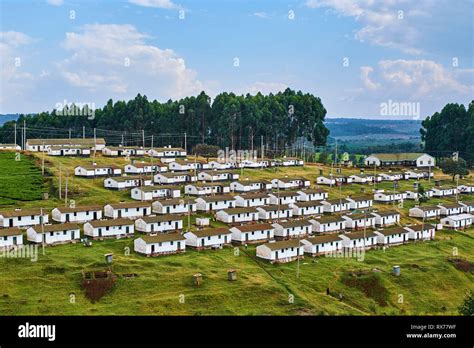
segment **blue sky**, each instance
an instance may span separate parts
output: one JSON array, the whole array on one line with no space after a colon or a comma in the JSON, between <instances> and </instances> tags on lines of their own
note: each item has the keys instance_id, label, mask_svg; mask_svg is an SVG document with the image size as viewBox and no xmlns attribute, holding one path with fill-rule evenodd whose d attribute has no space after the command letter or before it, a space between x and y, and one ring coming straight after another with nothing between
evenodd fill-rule
<instances>
[{"instance_id":1,"label":"blue sky","mask_svg":"<svg viewBox=\"0 0 474 348\"><path fill-rule=\"evenodd\" d=\"M320 96L330 117L394 118L423 118L442 108L448 102L468 103L474 94L473 37L473 1L423 0L358 0L243 1L119 0L98 1L52 0L47 1L3 0L1 4L0 43L1 70L0 95L0 113L33 112L51 110L59 103L91 103L101 108L107 100L129 100L139 93L160 101L198 94L202 89L212 96L224 91L240 94L277 92L288 87ZM382 105L408 104L419 106L420 113L382 113Z\"/></svg>"}]
</instances>

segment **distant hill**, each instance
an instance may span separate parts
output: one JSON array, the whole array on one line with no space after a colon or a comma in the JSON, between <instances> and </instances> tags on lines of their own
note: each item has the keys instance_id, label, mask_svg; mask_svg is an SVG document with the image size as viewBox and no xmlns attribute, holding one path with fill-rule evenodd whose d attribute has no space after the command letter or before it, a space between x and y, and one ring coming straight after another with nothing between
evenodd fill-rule
<instances>
[{"instance_id":1,"label":"distant hill","mask_svg":"<svg viewBox=\"0 0 474 348\"><path fill-rule=\"evenodd\" d=\"M421 126L421 120L390 120L368 119L342 118L326 118L325 125L330 131L330 137L337 138L343 138L348 139L352 137L363 137L373 136L379 139L396 139L420 137L419 130Z\"/></svg>"},{"instance_id":2,"label":"distant hill","mask_svg":"<svg viewBox=\"0 0 474 348\"><path fill-rule=\"evenodd\" d=\"M19 116L19 114L0 114L0 126L1 126L6 122L14 120L17 120Z\"/></svg>"}]
</instances>

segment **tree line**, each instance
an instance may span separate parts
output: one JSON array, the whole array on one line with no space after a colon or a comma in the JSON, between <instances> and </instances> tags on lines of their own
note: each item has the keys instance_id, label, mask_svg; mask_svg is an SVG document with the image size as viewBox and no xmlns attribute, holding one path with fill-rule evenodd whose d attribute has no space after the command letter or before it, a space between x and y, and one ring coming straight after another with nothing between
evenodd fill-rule
<instances>
[{"instance_id":1,"label":"tree line","mask_svg":"<svg viewBox=\"0 0 474 348\"><path fill-rule=\"evenodd\" d=\"M169 100L163 103L156 100L149 101L146 96L138 94L134 99L127 101L117 101L109 100L103 108L95 110L92 118L86 111L80 115L72 115L66 109L48 111L37 114L20 115L17 123L19 127L26 121L27 128L38 129L49 127L67 129L97 128L117 131L140 132L144 129L147 134L161 135L174 135L186 133L188 150L200 143L235 149L256 149L260 147L262 138L267 149L276 151L292 145L299 139L305 139L315 146L325 146L329 132L324 125L326 111L320 99L311 94L293 91L289 88L276 94L237 95L225 92L218 95L212 100L205 92L178 100ZM4 124L0 130L0 143L12 142L13 136L14 120ZM182 138L173 137L170 141L170 145L183 146ZM52 137L45 132L35 137ZM69 109L76 107L71 105L64 108ZM112 138L117 142L117 135Z\"/></svg>"}]
</instances>

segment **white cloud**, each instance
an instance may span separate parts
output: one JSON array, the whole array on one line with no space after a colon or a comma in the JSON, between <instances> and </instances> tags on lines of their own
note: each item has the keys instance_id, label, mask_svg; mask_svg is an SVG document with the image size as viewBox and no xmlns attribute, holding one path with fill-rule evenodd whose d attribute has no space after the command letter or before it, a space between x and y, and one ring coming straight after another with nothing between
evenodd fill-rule
<instances>
[{"instance_id":1,"label":"white cloud","mask_svg":"<svg viewBox=\"0 0 474 348\"><path fill-rule=\"evenodd\" d=\"M440 96L455 95L459 96L468 95L474 92L474 86L460 82L457 78L458 75L468 74L472 75L472 71L468 70L463 71L459 70L449 70L443 67L442 65L430 60L409 60L400 59L396 60L384 60L380 61L375 69L371 67L361 67L361 80L367 90L377 90L383 93L401 96L409 99L432 98L436 98ZM373 75L372 79L369 78L369 73Z\"/></svg>"},{"instance_id":2,"label":"white cloud","mask_svg":"<svg viewBox=\"0 0 474 348\"><path fill-rule=\"evenodd\" d=\"M180 6L176 4L175 4L170 0L129 0L129 3L145 7L149 7L165 9L176 9L180 8Z\"/></svg>"},{"instance_id":3,"label":"white cloud","mask_svg":"<svg viewBox=\"0 0 474 348\"><path fill-rule=\"evenodd\" d=\"M68 32L61 46L72 53L70 57L58 63L58 68L63 78L69 85L92 92L121 94L125 97L132 97L138 93L146 94L151 98L178 98L199 92L204 88L203 83L198 80L195 72L187 67L184 59L180 57L171 49L162 49L144 42L150 37L141 33L132 25L111 25L93 24L82 27L80 33Z\"/></svg>"},{"instance_id":4,"label":"white cloud","mask_svg":"<svg viewBox=\"0 0 474 348\"><path fill-rule=\"evenodd\" d=\"M256 82L243 88L241 92L242 94L246 94L248 93L252 95L256 95L259 91L262 94L266 95L270 93L276 94L277 93L281 91L282 93L288 86L288 85L284 83L276 82Z\"/></svg>"},{"instance_id":5,"label":"white cloud","mask_svg":"<svg viewBox=\"0 0 474 348\"><path fill-rule=\"evenodd\" d=\"M54 6L60 6L64 4L64 1L62 0L47 0L47 3Z\"/></svg>"},{"instance_id":6,"label":"white cloud","mask_svg":"<svg viewBox=\"0 0 474 348\"><path fill-rule=\"evenodd\" d=\"M354 37L361 42L368 42L375 45L391 48L405 52L405 53L418 55L423 51L418 47L421 35L420 31L417 27L420 17L428 17L428 13L430 5L429 1L423 0L412 2L405 0L360 0L356 1L348 0L309 0L304 4L310 8L326 8L340 15L348 17L352 17L358 22L362 24L362 28L358 29L355 33Z\"/></svg>"},{"instance_id":7,"label":"white cloud","mask_svg":"<svg viewBox=\"0 0 474 348\"><path fill-rule=\"evenodd\" d=\"M268 14L265 12L254 12L252 15L256 17L264 19L268 19L270 18L269 14Z\"/></svg>"}]
</instances>

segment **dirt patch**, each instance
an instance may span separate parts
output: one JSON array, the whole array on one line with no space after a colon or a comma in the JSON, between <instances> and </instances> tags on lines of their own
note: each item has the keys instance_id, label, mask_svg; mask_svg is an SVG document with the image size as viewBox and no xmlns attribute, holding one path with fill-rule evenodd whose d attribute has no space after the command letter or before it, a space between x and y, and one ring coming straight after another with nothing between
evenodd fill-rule
<instances>
[{"instance_id":1,"label":"dirt patch","mask_svg":"<svg viewBox=\"0 0 474 348\"><path fill-rule=\"evenodd\" d=\"M368 297L372 299L381 306L386 306L389 295L387 289L385 288L379 275L375 273L368 274L364 272L360 272L359 274L354 272L344 275L341 279L342 283L347 286L355 288L361 291Z\"/></svg>"},{"instance_id":2,"label":"dirt patch","mask_svg":"<svg viewBox=\"0 0 474 348\"><path fill-rule=\"evenodd\" d=\"M474 263L471 262L467 260L458 258L448 258L448 261L452 263L456 268L457 269L464 272L473 272L474 270Z\"/></svg>"},{"instance_id":3,"label":"dirt patch","mask_svg":"<svg viewBox=\"0 0 474 348\"><path fill-rule=\"evenodd\" d=\"M83 271L83 278L81 284L85 292L86 297L90 299L92 303L94 303L99 300L112 289L116 281L116 276L110 271Z\"/></svg>"}]
</instances>

